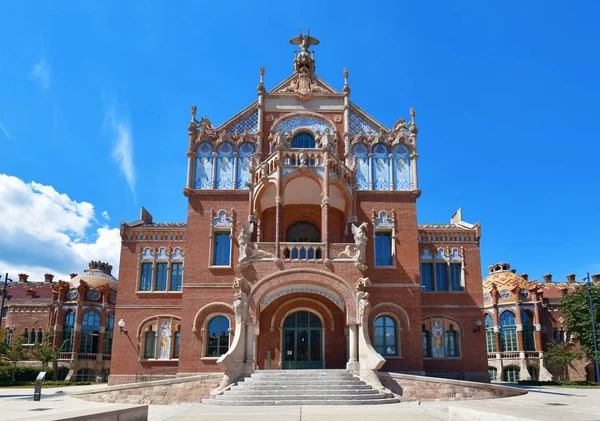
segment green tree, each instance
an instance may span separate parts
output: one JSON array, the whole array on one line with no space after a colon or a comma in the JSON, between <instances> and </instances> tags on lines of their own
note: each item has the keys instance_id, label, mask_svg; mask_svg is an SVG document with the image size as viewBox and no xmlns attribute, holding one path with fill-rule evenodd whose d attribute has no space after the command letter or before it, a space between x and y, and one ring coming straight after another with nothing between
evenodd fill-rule
<instances>
[{"instance_id":1,"label":"green tree","mask_svg":"<svg viewBox=\"0 0 600 421\"><path fill-rule=\"evenodd\" d=\"M14 383L15 377L15 373L18 361L23 361L28 359L28 352L23 345L23 339L22 335L18 335L13 341L11 345L7 350L5 354L5 359L11 362L13 366L12 373L12 380Z\"/></svg>"},{"instance_id":2,"label":"green tree","mask_svg":"<svg viewBox=\"0 0 600 421\"><path fill-rule=\"evenodd\" d=\"M546 361L552 364L562 364L560 365L568 364L575 360L582 358L582 352L572 350L572 344L568 343L556 344L549 343L547 349L547 351L543 354Z\"/></svg>"},{"instance_id":3,"label":"green tree","mask_svg":"<svg viewBox=\"0 0 600 421\"><path fill-rule=\"evenodd\" d=\"M44 332L43 339L41 343L36 344L32 351L33 358L42 362L42 369L45 371L49 363L55 363L58 359L60 350L53 346L53 334L52 330L47 330L49 331Z\"/></svg>"},{"instance_id":4,"label":"green tree","mask_svg":"<svg viewBox=\"0 0 600 421\"><path fill-rule=\"evenodd\" d=\"M578 285L574 292L564 296L561 301L560 309L566 319L568 332L572 334L574 340L578 342L583 350L589 358L594 359L594 345L592 329L592 321L589 306L588 286ZM594 307L594 315L597 327L600 327L600 286L596 285L591 285L592 302Z\"/></svg>"},{"instance_id":5,"label":"green tree","mask_svg":"<svg viewBox=\"0 0 600 421\"><path fill-rule=\"evenodd\" d=\"M0 328L0 359L1 359L5 356L8 349L7 339L8 335L8 330L4 328Z\"/></svg>"}]
</instances>

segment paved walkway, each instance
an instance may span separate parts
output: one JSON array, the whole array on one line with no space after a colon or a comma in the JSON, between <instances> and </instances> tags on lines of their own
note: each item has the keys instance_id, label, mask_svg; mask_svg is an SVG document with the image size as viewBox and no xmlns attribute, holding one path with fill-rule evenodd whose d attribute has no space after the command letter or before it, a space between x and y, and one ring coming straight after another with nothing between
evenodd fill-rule
<instances>
[{"instance_id":1,"label":"paved walkway","mask_svg":"<svg viewBox=\"0 0 600 421\"><path fill-rule=\"evenodd\" d=\"M408 402L396 404L357 406L292 406L270 407L230 407L196 404L187 404L163 406L150 405L149 421L188 421L192 420L215 421L222 421L241 418L245 421L289 421L330 421L334 420L353 421L410 420L421 421L448 420L450 412L464 409L468 411L480 411L501 415L505 418L484 414L480 420L515 420L600 421L600 389L576 389L547 387L541 388L528 388L530 392L526 395L510 398L477 401L439 402L428 402L424 403ZM94 409L103 409L129 406L88 402L67 396L63 391L83 390L98 386L83 386L66 388L45 388L41 402L33 402L32 397L33 389L0 389L0 417L3 421L16 420L35 420L37 416L62 415L81 413Z\"/></svg>"}]
</instances>

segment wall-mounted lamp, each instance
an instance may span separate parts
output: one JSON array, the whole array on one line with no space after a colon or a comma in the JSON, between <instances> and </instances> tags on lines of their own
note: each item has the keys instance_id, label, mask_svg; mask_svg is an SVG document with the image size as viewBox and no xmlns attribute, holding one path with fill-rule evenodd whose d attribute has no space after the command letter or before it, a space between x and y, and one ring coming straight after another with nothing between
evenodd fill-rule
<instances>
[{"instance_id":1,"label":"wall-mounted lamp","mask_svg":"<svg viewBox=\"0 0 600 421\"><path fill-rule=\"evenodd\" d=\"M120 329L120 333L127 333L127 330L125 328L125 322L123 318L120 318L119 322L118 320L118 325Z\"/></svg>"},{"instance_id":2,"label":"wall-mounted lamp","mask_svg":"<svg viewBox=\"0 0 600 421\"><path fill-rule=\"evenodd\" d=\"M482 325L482 323L481 319L477 319L475 322L475 326L477 326L473 329L473 333L479 333Z\"/></svg>"}]
</instances>

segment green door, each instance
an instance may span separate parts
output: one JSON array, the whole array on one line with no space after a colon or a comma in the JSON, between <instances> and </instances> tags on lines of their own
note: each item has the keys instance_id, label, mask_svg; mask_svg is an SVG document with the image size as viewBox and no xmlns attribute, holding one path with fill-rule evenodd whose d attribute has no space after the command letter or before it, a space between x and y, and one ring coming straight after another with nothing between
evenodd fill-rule
<instances>
[{"instance_id":1,"label":"green door","mask_svg":"<svg viewBox=\"0 0 600 421\"><path fill-rule=\"evenodd\" d=\"M321 320L313 313L306 311L298 311L287 316L284 322L282 351L283 349L283 354L282 369L316 369L323 368L322 347L322 327Z\"/></svg>"}]
</instances>

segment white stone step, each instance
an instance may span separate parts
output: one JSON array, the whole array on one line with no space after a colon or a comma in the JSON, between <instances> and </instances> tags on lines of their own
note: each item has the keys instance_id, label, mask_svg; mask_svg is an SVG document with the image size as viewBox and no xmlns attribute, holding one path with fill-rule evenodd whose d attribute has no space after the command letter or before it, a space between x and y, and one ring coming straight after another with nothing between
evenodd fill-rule
<instances>
[{"instance_id":1,"label":"white stone step","mask_svg":"<svg viewBox=\"0 0 600 421\"><path fill-rule=\"evenodd\" d=\"M295 405L369 405L382 404L397 403L400 401L396 398L382 398L384 399L360 400L291 400L287 401L279 400L268 400L238 401L233 401L209 399L203 399L202 403L206 404L228 406L272 406Z\"/></svg>"},{"instance_id":2,"label":"white stone step","mask_svg":"<svg viewBox=\"0 0 600 421\"><path fill-rule=\"evenodd\" d=\"M363 383L339 384L316 384L312 383L291 385L287 384L252 384L243 382L231 387L231 390L238 390L242 389L247 391L250 390L324 390L340 390L353 389L358 390L363 389L372 390L370 386Z\"/></svg>"},{"instance_id":3,"label":"white stone step","mask_svg":"<svg viewBox=\"0 0 600 421\"><path fill-rule=\"evenodd\" d=\"M366 388L364 389L335 389L331 390L311 389L306 389L302 390L294 389L252 390L232 389L226 394L233 396L260 396L269 395L288 396L320 395L347 395L351 394L356 395L379 395L378 391L371 388Z\"/></svg>"}]
</instances>

